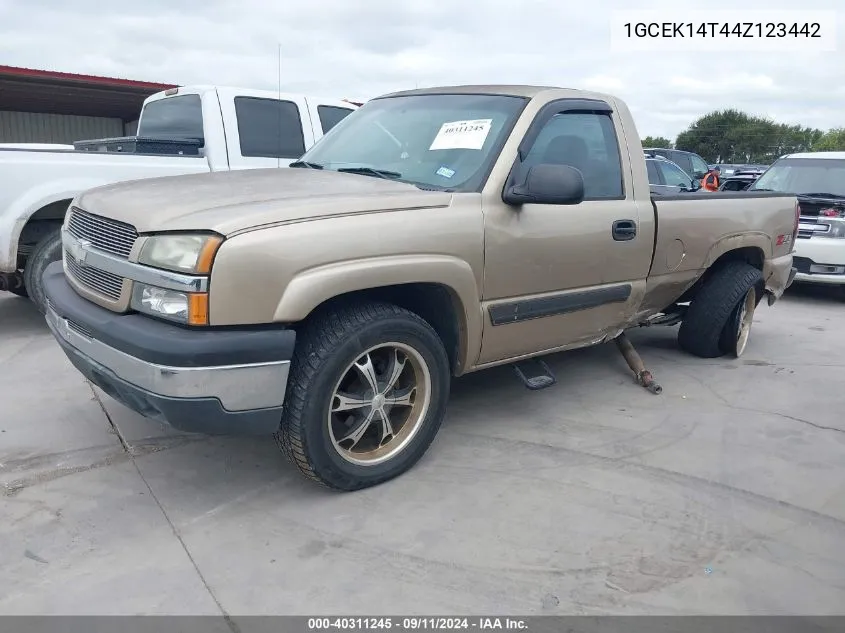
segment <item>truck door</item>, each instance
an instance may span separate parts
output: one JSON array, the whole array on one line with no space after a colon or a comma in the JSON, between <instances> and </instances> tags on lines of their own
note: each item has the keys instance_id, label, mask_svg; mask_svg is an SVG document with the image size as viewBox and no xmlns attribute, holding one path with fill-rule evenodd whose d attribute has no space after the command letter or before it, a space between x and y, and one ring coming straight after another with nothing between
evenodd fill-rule
<instances>
[{"instance_id":1,"label":"truck door","mask_svg":"<svg viewBox=\"0 0 845 633\"><path fill-rule=\"evenodd\" d=\"M226 137L230 169L285 167L300 157L314 142L314 133L312 129L307 103L304 96L283 93L278 95L264 91L235 90L220 88L218 92Z\"/></svg>"},{"instance_id":2,"label":"truck door","mask_svg":"<svg viewBox=\"0 0 845 633\"><path fill-rule=\"evenodd\" d=\"M585 183L585 200L577 205L525 204L518 208L503 203L500 192L485 191L483 206L485 226L485 277L483 293L485 323L479 363L490 363L537 351L575 347L600 340L606 333L615 334L619 324L634 314L640 302L651 263L654 234L654 218L644 173L640 179L645 190L635 196L633 175L621 122L615 117L609 104L596 100L566 99L549 103L540 110L524 138L524 159L513 166L524 174L532 165L544 163L565 164L581 170Z\"/></svg>"}]
</instances>

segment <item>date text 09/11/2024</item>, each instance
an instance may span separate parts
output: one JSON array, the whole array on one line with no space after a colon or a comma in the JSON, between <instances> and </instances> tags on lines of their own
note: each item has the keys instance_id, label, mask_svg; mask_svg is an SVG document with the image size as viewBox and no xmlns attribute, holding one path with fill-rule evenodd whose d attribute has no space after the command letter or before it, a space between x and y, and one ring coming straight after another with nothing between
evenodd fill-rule
<instances>
[{"instance_id":1,"label":"date text 09/11/2024","mask_svg":"<svg viewBox=\"0 0 845 633\"><path fill-rule=\"evenodd\" d=\"M760 38L768 39L793 38L822 38L821 25L817 22L794 23L774 22L739 22L735 23L705 22L698 23L692 22L628 22L623 25L626 37L631 38Z\"/></svg>"},{"instance_id":2,"label":"date text 09/11/2024","mask_svg":"<svg viewBox=\"0 0 845 633\"><path fill-rule=\"evenodd\" d=\"M476 617L472 618L460 617L402 617L398 618L386 617L321 617L308 619L307 627L309 631L317 631L344 630L348 631L385 630L413 631L424 630L527 630L527 625L525 620L519 618L503 617Z\"/></svg>"}]
</instances>

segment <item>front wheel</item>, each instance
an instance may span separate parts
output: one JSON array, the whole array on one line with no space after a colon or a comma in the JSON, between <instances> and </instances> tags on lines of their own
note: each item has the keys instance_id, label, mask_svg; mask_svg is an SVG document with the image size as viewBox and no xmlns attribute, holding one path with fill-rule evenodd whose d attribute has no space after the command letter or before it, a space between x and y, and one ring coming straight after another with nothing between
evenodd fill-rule
<instances>
[{"instance_id":1,"label":"front wheel","mask_svg":"<svg viewBox=\"0 0 845 633\"><path fill-rule=\"evenodd\" d=\"M57 228L43 237L35 246L26 261L23 275L26 292L37 308L42 314L46 313L46 307L47 301L42 282L42 276L45 270L51 263L62 259L62 243L60 230Z\"/></svg>"},{"instance_id":2,"label":"front wheel","mask_svg":"<svg viewBox=\"0 0 845 633\"><path fill-rule=\"evenodd\" d=\"M8 288L7 291L12 294L24 298L28 298L29 295L26 289L25 285L21 284L19 287L13 288Z\"/></svg>"},{"instance_id":3,"label":"front wheel","mask_svg":"<svg viewBox=\"0 0 845 633\"><path fill-rule=\"evenodd\" d=\"M342 307L313 319L300 333L289 379L284 413L277 439L283 451L304 475L331 488L348 491L370 487L391 479L410 469L424 454L433 440L445 415L451 376L447 355L441 340L431 326L418 315L393 305L380 303L365 303Z\"/></svg>"}]
</instances>

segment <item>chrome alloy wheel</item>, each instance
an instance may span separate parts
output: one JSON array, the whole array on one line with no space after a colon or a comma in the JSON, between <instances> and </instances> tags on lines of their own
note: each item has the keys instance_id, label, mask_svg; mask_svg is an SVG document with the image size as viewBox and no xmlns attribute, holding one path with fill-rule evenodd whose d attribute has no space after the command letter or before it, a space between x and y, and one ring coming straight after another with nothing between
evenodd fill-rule
<instances>
[{"instance_id":1,"label":"chrome alloy wheel","mask_svg":"<svg viewBox=\"0 0 845 633\"><path fill-rule=\"evenodd\" d=\"M328 416L328 430L334 447L343 459L359 466L374 466L393 458L406 447L421 427L429 410L432 388L432 381L429 369L421 354L409 345L396 342L388 342L368 349L346 368L333 391Z\"/></svg>"},{"instance_id":2,"label":"chrome alloy wheel","mask_svg":"<svg viewBox=\"0 0 845 633\"><path fill-rule=\"evenodd\" d=\"M753 321L754 313L757 304L756 289L751 287L746 294L739 307L739 313L736 322L736 340L735 353L738 358L745 352Z\"/></svg>"}]
</instances>

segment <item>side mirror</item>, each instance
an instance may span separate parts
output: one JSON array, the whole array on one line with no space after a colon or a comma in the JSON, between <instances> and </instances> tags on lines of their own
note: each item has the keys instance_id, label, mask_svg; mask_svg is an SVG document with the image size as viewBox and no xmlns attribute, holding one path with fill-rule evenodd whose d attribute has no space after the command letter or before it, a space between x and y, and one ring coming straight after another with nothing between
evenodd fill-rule
<instances>
[{"instance_id":1,"label":"side mirror","mask_svg":"<svg viewBox=\"0 0 845 633\"><path fill-rule=\"evenodd\" d=\"M507 204L517 206L530 203L537 204L568 205L578 204L584 200L584 183L582 173L577 169L568 165L539 164L531 167L523 181L507 187L503 193L503 201Z\"/></svg>"},{"instance_id":2,"label":"side mirror","mask_svg":"<svg viewBox=\"0 0 845 633\"><path fill-rule=\"evenodd\" d=\"M700 180L693 180L692 182L690 191L694 192L699 190L701 189L701 185Z\"/></svg>"}]
</instances>

